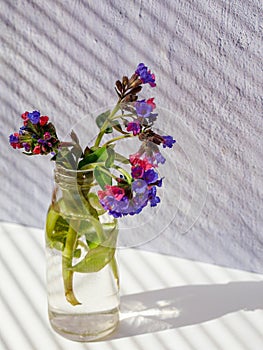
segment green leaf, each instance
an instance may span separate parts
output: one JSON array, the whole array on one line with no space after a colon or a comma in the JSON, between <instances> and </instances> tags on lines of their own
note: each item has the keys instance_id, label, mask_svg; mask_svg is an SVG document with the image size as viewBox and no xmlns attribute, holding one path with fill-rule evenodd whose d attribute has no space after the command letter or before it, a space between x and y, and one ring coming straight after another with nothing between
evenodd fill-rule
<instances>
[{"instance_id":1,"label":"green leaf","mask_svg":"<svg viewBox=\"0 0 263 350\"><path fill-rule=\"evenodd\" d=\"M80 258L81 254L81 249L76 249L74 252L74 258Z\"/></svg>"},{"instance_id":2,"label":"green leaf","mask_svg":"<svg viewBox=\"0 0 263 350\"><path fill-rule=\"evenodd\" d=\"M101 129L104 123L109 116L111 111L109 110L107 111L102 113L98 116L96 118L96 122L97 126ZM107 127L105 131L105 133L112 133L113 131L112 127Z\"/></svg>"},{"instance_id":3,"label":"green leaf","mask_svg":"<svg viewBox=\"0 0 263 350\"><path fill-rule=\"evenodd\" d=\"M81 235L85 235L86 241L91 249L102 244L102 240L101 239L98 235L96 229L92 223L87 221L83 227L82 230ZM103 245L115 245L115 241L114 241L117 228L117 223L115 220L114 222L108 223L104 223L102 224L102 228L104 235L104 240Z\"/></svg>"},{"instance_id":4,"label":"green leaf","mask_svg":"<svg viewBox=\"0 0 263 350\"><path fill-rule=\"evenodd\" d=\"M121 126L118 122L114 124L113 127L114 129L121 133L125 135L126 134L130 134L127 132L123 131Z\"/></svg>"},{"instance_id":5,"label":"green leaf","mask_svg":"<svg viewBox=\"0 0 263 350\"><path fill-rule=\"evenodd\" d=\"M94 193L93 192L89 192L88 197L89 202L93 208L97 210L98 215L101 215L106 212L101 205L99 201L99 200L98 196Z\"/></svg>"},{"instance_id":6,"label":"green leaf","mask_svg":"<svg viewBox=\"0 0 263 350\"><path fill-rule=\"evenodd\" d=\"M71 138L74 142L75 143L79 145L79 140L77 135L74 131L73 129L70 134Z\"/></svg>"},{"instance_id":7,"label":"green leaf","mask_svg":"<svg viewBox=\"0 0 263 350\"><path fill-rule=\"evenodd\" d=\"M105 167L107 168L111 168L114 164L115 156L115 152L113 148L112 147L108 147L107 150L108 157L105 162Z\"/></svg>"},{"instance_id":8,"label":"green leaf","mask_svg":"<svg viewBox=\"0 0 263 350\"><path fill-rule=\"evenodd\" d=\"M62 218L63 217L51 207L50 208L48 212L46 223L46 233L47 243L50 248L54 248L58 250L63 250L63 249L67 235L69 224L66 220Z\"/></svg>"},{"instance_id":9,"label":"green leaf","mask_svg":"<svg viewBox=\"0 0 263 350\"><path fill-rule=\"evenodd\" d=\"M90 249L92 249L96 248L99 244L95 242L87 240L87 243Z\"/></svg>"},{"instance_id":10,"label":"green leaf","mask_svg":"<svg viewBox=\"0 0 263 350\"><path fill-rule=\"evenodd\" d=\"M103 162L107 159L108 155L106 146L104 146L97 149L93 152L86 155L79 163L79 169L81 169L86 165L94 163Z\"/></svg>"},{"instance_id":11,"label":"green leaf","mask_svg":"<svg viewBox=\"0 0 263 350\"><path fill-rule=\"evenodd\" d=\"M62 147L56 155L56 162L57 164L61 164L64 167L70 169L74 168L76 166L76 162L73 156L71 151L67 148Z\"/></svg>"},{"instance_id":12,"label":"green leaf","mask_svg":"<svg viewBox=\"0 0 263 350\"><path fill-rule=\"evenodd\" d=\"M115 252L115 248L111 248L102 246L97 246L96 248L89 250L89 251L83 260L82 260L77 264L70 269L72 271L82 273L98 272L99 271L111 261L113 257Z\"/></svg>"},{"instance_id":13,"label":"green leaf","mask_svg":"<svg viewBox=\"0 0 263 350\"><path fill-rule=\"evenodd\" d=\"M94 176L100 187L104 190L106 185L112 185L112 177L109 171L103 166L96 166L94 169Z\"/></svg>"},{"instance_id":14,"label":"green leaf","mask_svg":"<svg viewBox=\"0 0 263 350\"><path fill-rule=\"evenodd\" d=\"M110 233L107 240L102 245L98 245L88 251L86 255L80 262L73 266L70 270L74 272L85 273L96 272L101 270L105 266L110 263L114 256L117 237L118 231L117 227L116 222L112 223L108 223L103 225L106 233L107 229ZM90 248L93 246L89 244Z\"/></svg>"}]
</instances>

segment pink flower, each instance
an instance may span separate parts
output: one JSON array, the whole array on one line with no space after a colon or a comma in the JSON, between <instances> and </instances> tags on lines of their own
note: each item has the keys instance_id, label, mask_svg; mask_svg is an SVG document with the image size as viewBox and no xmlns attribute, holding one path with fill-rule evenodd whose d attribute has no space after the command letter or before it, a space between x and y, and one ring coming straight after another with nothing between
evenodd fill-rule
<instances>
[{"instance_id":1,"label":"pink flower","mask_svg":"<svg viewBox=\"0 0 263 350\"><path fill-rule=\"evenodd\" d=\"M124 197L125 193L124 189L117 186L114 186L106 185L104 191L98 191L98 195L101 200L105 198L106 196L113 197L118 201L119 201Z\"/></svg>"},{"instance_id":2,"label":"pink flower","mask_svg":"<svg viewBox=\"0 0 263 350\"><path fill-rule=\"evenodd\" d=\"M124 197L125 193L124 189L117 186L111 186L111 192L116 200L120 201L123 197Z\"/></svg>"},{"instance_id":3,"label":"pink flower","mask_svg":"<svg viewBox=\"0 0 263 350\"><path fill-rule=\"evenodd\" d=\"M150 98L145 102L153 108L151 109L155 109L156 107L156 105L154 101L154 98Z\"/></svg>"},{"instance_id":4,"label":"pink flower","mask_svg":"<svg viewBox=\"0 0 263 350\"><path fill-rule=\"evenodd\" d=\"M140 160L140 155L139 153L135 153L137 154L130 155L129 159L132 166L135 167L140 167L145 171L146 171L154 167L154 165L153 164L149 162L147 158L141 159Z\"/></svg>"},{"instance_id":5,"label":"pink flower","mask_svg":"<svg viewBox=\"0 0 263 350\"><path fill-rule=\"evenodd\" d=\"M39 118L39 122L41 126L42 126L46 125L49 119L49 117L47 116L42 116Z\"/></svg>"},{"instance_id":6,"label":"pink flower","mask_svg":"<svg viewBox=\"0 0 263 350\"><path fill-rule=\"evenodd\" d=\"M28 123L29 118L28 117L29 112L28 111L24 112L21 116L21 117L24 121L24 125L25 127Z\"/></svg>"},{"instance_id":7,"label":"pink flower","mask_svg":"<svg viewBox=\"0 0 263 350\"><path fill-rule=\"evenodd\" d=\"M40 154L41 152L41 147L38 145L34 147L33 152L35 154Z\"/></svg>"},{"instance_id":8,"label":"pink flower","mask_svg":"<svg viewBox=\"0 0 263 350\"><path fill-rule=\"evenodd\" d=\"M51 136L49 132L45 132L44 136L44 140L48 140L52 137Z\"/></svg>"},{"instance_id":9,"label":"pink flower","mask_svg":"<svg viewBox=\"0 0 263 350\"><path fill-rule=\"evenodd\" d=\"M25 112L21 115L22 120L23 119L24 120L28 120L29 119L28 116L29 112L27 111Z\"/></svg>"}]
</instances>

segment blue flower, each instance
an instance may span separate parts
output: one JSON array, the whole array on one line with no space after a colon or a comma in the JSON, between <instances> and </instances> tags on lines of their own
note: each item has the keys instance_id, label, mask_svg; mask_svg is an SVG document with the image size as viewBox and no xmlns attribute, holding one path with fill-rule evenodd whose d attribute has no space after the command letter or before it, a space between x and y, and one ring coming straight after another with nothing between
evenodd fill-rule
<instances>
[{"instance_id":1,"label":"blue flower","mask_svg":"<svg viewBox=\"0 0 263 350\"><path fill-rule=\"evenodd\" d=\"M15 143L19 143L19 137L17 133L16 134L12 134L9 136L9 140L10 144Z\"/></svg>"},{"instance_id":2,"label":"blue flower","mask_svg":"<svg viewBox=\"0 0 263 350\"><path fill-rule=\"evenodd\" d=\"M173 144L177 141L175 140L174 140L172 136L162 136L163 140L164 140L163 143L163 147L165 148L167 147L172 148Z\"/></svg>"},{"instance_id":3,"label":"blue flower","mask_svg":"<svg viewBox=\"0 0 263 350\"><path fill-rule=\"evenodd\" d=\"M22 143L22 145L24 148L26 152L30 152L31 148L30 144L26 142L24 143Z\"/></svg>"},{"instance_id":4,"label":"blue flower","mask_svg":"<svg viewBox=\"0 0 263 350\"><path fill-rule=\"evenodd\" d=\"M147 189L147 185L146 181L145 181L141 179L139 179L135 180L132 184L132 190L136 193L144 193Z\"/></svg>"},{"instance_id":5,"label":"blue flower","mask_svg":"<svg viewBox=\"0 0 263 350\"><path fill-rule=\"evenodd\" d=\"M155 183L157 187L162 187L163 178L160 179Z\"/></svg>"},{"instance_id":6,"label":"blue flower","mask_svg":"<svg viewBox=\"0 0 263 350\"><path fill-rule=\"evenodd\" d=\"M28 113L28 117L32 124L37 124L39 122L40 116L40 112L38 111L32 111L34 112Z\"/></svg>"},{"instance_id":7,"label":"blue flower","mask_svg":"<svg viewBox=\"0 0 263 350\"><path fill-rule=\"evenodd\" d=\"M154 156L157 163L157 164L161 163L159 164L164 164L166 160L164 156L159 152L155 152L157 153L154 153Z\"/></svg>"},{"instance_id":8,"label":"blue flower","mask_svg":"<svg viewBox=\"0 0 263 350\"><path fill-rule=\"evenodd\" d=\"M135 106L136 112L139 117L143 117L146 118L150 116L153 110L152 106L145 101L146 100L136 101Z\"/></svg>"},{"instance_id":9,"label":"blue flower","mask_svg":"<svg viewBox=\"0 0 263 350\"><path fill-rule=\"evenodd\" d=\"M147 184L150 184L156 182L158 179L158 173L153 170L154 169L150 169L145 172L144 173L143 178Z\"/></svg>"},{"instance_id":10,"label":"blue flower","mask_svg":"<svg viewBox=\"0 0 263 350\"><path fill-rule=\"evenodd\" d=\"M151 73L151 71L143 64L145 63L140 63L137 67L136 71L135 72L140 78L143 84L149 83L151 87L155 87L156 86L155 79L155 75Z\"/></svg>"},{"instance_id":11,"label":"blue flower","mask_svg":"<svg viewBox=\"0 0 263 350\"><path fill-rule=\"evenodd\" d=\"M150 202L151 207L153 207L157 205L159 202L160 204L160 198L155 194L157 193L156 188L154 185L150 190L149 192L149 196L148 198Z\"/></svg>"}]
</instances>

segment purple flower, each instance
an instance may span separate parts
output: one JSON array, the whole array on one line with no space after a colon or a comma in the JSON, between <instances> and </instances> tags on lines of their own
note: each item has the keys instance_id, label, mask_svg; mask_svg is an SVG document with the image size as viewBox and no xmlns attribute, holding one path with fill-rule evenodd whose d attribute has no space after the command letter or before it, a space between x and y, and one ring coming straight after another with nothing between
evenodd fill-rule
<instances>
[{"instance_id":1,"label":"purple flower","mask_svg":"<svg viewBox=\"0 0 263 350\"><path fill-rule=\"evenodd\" d=\"M151 150L146 150L148 151L146 157L147 160L155 167L156 167L160 164L164 164L166 160L165 158L159 151L155 152L151 152ZM150 156L149 154L150 152Z\"/></svg>"},{"instance_id":2,"label":"purple flower","mask_svg":"<svg viewBox=\"0 0 263 350\"><path fill-rule=\"evenodd\" d=\"M154 153L154 156L157 163L157 164L161 163L159 164L164 164L166 160L164 156L159 152L155 152L157 153Z\"/></svg>"},{"instance_id":3,"label":"purple flower","mask_svg":"<svg viewBox=\"0 0 263 350\"><path fill-rule=\"evenodd\" d=\"M136 112L139 117L145 117L143 118L149 117L151 113L153 110L152 106L145 101L146 100L136 101L135 106Z\"/></svg>"},{"instance_id":4,"label":"purple flower","mask_svg":"<svg viewBox=\"0 0 263 350\"><path fill-rule=\"evenodd\" d=\"M147 66L144 65L144 63L140 63L137 67L137 68L135 72L140 78L143 84L149 83L151 87L155 87L156 86L155 79L155 75L150 72L152 71L148 70Z\"/></svg>"},{"instance_id":5,"label":"purple flower","mask_svg":"<svg viewBox=\"0 0 263 350\"><path fill-rule=\"evenodd\" d=\"M132 167L131 174L134 179L142 178L144 173L144 170L142 166L137 165L137 166Z\"/></svg>"},{"instance_id":6,"label":"purple flower","mask_svg":"<svg viewBox=\"0 0 263 350\"><path fill-rule=\"evenodd\" d=\"M163 142L163 147L165 148L167 147L172 148L173 144L176 142L173 138L172 136L162 136L162 137L164 141Z\"/></svg>"},{"instance_id":7,"label":"purple flower","mask_svg":"<svg viewBox=\"0 0 263 350\"><path fill-rule=\"evenodd\" d=\"M147 184L150 184L156 182L158 179L158 173L153 170L154 169L150 169L148 170L144 173L143 178Z\"/></svg>"},{"instance_id":8,"label":"purple flower","mask_svg":"<svg viewBox=\"0 0 263 350\"><path fill-rule=\"evenodd\" d=\"M135 193L139 193L140 194L145 192L146 189L147 191L147 185L146 181L145 181L141 179L139 179L135 180L132 184L132 189Z\"/></svg>"},{"instance_id":9,"label":"purple flower","mask_svg":"<svg viewBox=\"0 0 263 350\"><path fill-rule=\"evenodd\" d=\"M139 134L141 130L141 126L139 121L138 120L134 120L136 121L130 122L128 123L127 127L127 131L132 131L134 136L138 135Z\"/></svg>"},{"instance_id":10,"label":"purple flower","mask_svg":"<svg viewBox=\"0 0 263 350\"><path fill-rule=\"evenodd\" d=\"M148 198L150 202L151 207L153 207L157 205L159 202L160 204L160 199L157 195L156 197L157 190L156 192L156 187L154 186L150 189L149 193L149 197Z\"/></svg>"},{"instance_id":11,"label":"purple flower","mask_svg":"<svg viewBox=\"0 0 263 350\"><path fill-rule=\"evenodd\" d=\"M156 182L156 186L158 187L162 187L163 178L162 178L157 181Z\"/></svg>"},{"instance_id":12,"label":"purple flower","mask_svg":"<svg viewBox=\"0 0 263 350\"><path fill-rule=\"evenodd\" d=\"M22 143L22 145L26 152L29 152L31 149L31 147L29 143L25 142L26 143Z\"/></svg>"},{"instance_id":13,"label":"purple flower","mask_svg":"<svg viewBox=\"0 0 263 350\"><path fill-rule=\"evenodd\" d=\"M19 143L19 137L17 133L13 134L12 133L9 137L9 140L10 144L15 143Z\"/></svg>"},{"instance_id":14,"label":"purple flower","mask_svg":"<svg viewBox=\"0 0 263 350\"><path fill-rule=\"evenodd\" d=\"M40 112L38 111L32 111L34 112L28 113L28 117L32 124L37 124L39 122L40 116Z\"/></svg>"},{"instance_id":15,"label":"purple flower","mask_svg":"<svg viewBox=\"0 0 263 350\"><path fill-rule=\"evenodd\" d=\"M145 206L150 202L150 206L156 206L160 202L160 198L156 196L156 186L161 186L162 179L158 180L158 176L156 172L146 171L147 175L146 180L142 179L135 179L130 186L130 189L126 188L126 192L130 195L116 196L117 192L112 190L118 188L115 186L107 186L105 190L98 192L98 196L101 204L105 210L106 210L113 216L117 218L128 215L134 215L140 213ZM153 180L155 184L151 184Z\"/></svg>"}]
</instances>

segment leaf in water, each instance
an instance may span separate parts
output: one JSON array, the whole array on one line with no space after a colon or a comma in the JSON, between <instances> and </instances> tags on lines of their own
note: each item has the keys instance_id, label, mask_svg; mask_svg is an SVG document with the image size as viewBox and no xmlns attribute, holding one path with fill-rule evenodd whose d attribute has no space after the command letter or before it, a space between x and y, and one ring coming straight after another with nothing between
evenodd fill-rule
<instances>
[{"instance_id":1,"label":"leaf in water","mask_svg":"<svg viewBox=\"0 0 263 350\"><path fill-rule=\"evenodd\" d=\"M74 252L74 258L80 258L81 254L81 249L76 249Z\"/></svg>"},{"instance_id":2,"label":"leaf in water","mask_svg":"<svg viewBox=\"0 0 263 350\"><path fill-rule=\"evenodd\" d=\"M116 259L114 256L113 258L110 262L113 273L114 276L117 282L118 289L120 287L119 280L119 275L118 268L117 264Z\"/></svg>"},{"instance_id":3,"label":"leaf in water","mask_svg":"<svg viewBox=\"0 0 263 350\"><path fill-rule=\"evenodd\" d=\"M79 233L81 235L85 235L86 241L89 246L91 249L101 244L103 242L99 234L98 236L97 228L89 221L83 221L80 226ZM100 225L102 225L102 229L104 233L104 241L103 245L115 245L115 240L112 239L115 238L117 227L117 223L118 222L114 221L110 223L104 223Z\"/></svg>"},{"instance_id":4,"label":"leaf in water","mask_svg":"<svg viewBox=\"0 0 263 350\"><path fill-rule=\"evenodd\" d=\"M99 201L99 200L98 196L94 193L93 192L89 192L88 196L89 202L93 208L97 210L98 215L101 215L107 211L105 210L104 210Z\"/></svg>"},{"instance_id":5,"label":"leaf in water","mask_svg":"<svg viewBox=\"0 0 263 350\"><path fill-rule=\"evenodd\" d=\"M67 221L64 219L51 207L49 210L46 222L46 233L47 243L50 248L54 248L58 250L63 250L68 230L69 225Z\"/></svg>"},{"instance_id":6,"label":"leaf in water","mask_svg":"<svg viewBox=\"0 0 263 350\"><path fill-rule=\"evenodd\" d=\"M96 248L92 249L90 249L84 259L70 269L72 271L82 273L98 272L99 271L111 261L113 257L115 252L115 248L106 247L102 246L97 246Z\"/></svg>"},{"instance_id":7,"label":"leaf in water","mask_svg":"<svg viewBox=\"0 0 263 350\"><path fill-rule=\"evenodd\" d=\"M84 258L78 263L69 270L76 272L84 273L91 272L96 272L100 270L110 262L114 256L117 237L118 233L117 220L113 220L115 221L111 223L107 223L103 224L104 231L107 238L102 244L98 245L94 242L88 242L90 249Z\"/></svg>"},{"instance_id":8,"label":"leaf in water","mask_svg":"<svg viewBox=\"0 0 263 350\"><path fill-rule=\"evenodd\" d=\"M97 126L101 129L104 123L109 116L110 114L110 110L107 111L102 113L98 116L96 118L96 122ZM112 133L113 131L112 127L107 127L105 131L105 133Z\"/></svg>"},{"instance_id":9,"label":"leaf in water","mask_svg":"<svg viewBox=\"0 0 263 350\"><path fill-rule=\"evenodd\" d=\"M116 220L112 223L103 224L104 232L108 234L108 238L103 244L97 245L93 242L88 242L90 249L84 258L77 264L71 268L72 271L77 272L83 273L92 272L96 272L100 270L110 262L114 256L117 237L118 232Z\"/></svg>"},{"instance_id":10,"label":"leaf in water","mask_svg":"<svg viewBox=\"0 0 263 350\"><path fill-rule=\"evenodd\" d=\"M112 183L112 176L111 176L109 171L105 167L101 166L96 166L94 170L94 176L96 180L102 189L104 190L106 185L111 185Z\"/></svg>"}]
</instances>

